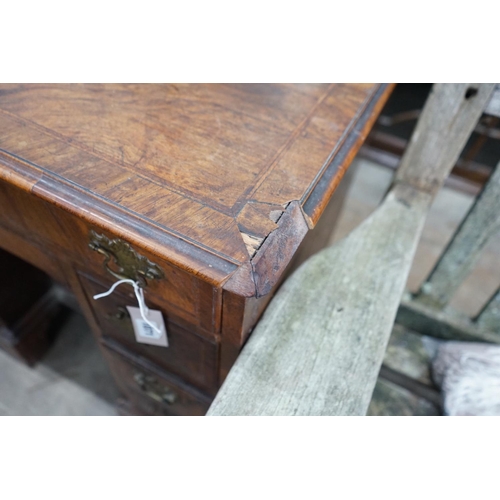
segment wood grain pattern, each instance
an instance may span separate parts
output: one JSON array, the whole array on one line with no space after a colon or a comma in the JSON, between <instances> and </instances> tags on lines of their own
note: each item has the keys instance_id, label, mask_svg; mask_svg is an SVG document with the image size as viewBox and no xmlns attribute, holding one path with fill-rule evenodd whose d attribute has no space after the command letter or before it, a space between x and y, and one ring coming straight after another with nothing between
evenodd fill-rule
<instances>
[{"instance_id":1,"label":"wood grain pattern","mask_svg":"<svg viewBox=\"0 0 500 500\"><path fill-rule=\"evenodd\" d=\"M229 374L207 415L361 415L366 413L385 350L431 197L407 187L398 186L371 217L339 244L321 252L307 261L286 281L269 306Z\"/></svg>"},{"instance_id":2,"label":"wood grain pattern","mask_svg":"<svg viewBox=\"0 0 500 500\"><path fill-rule=\"evenodd\" d=\"M198 334L188 325L189 330L182 327L176 317L163 307L161 302L147 299L147 304L149 308L161 311L166 324L169 342L168 348L137 343L130 317L125 306L132 306L137 307L137 300L131 288L123 287L110 296L94 302L92 298L95 294L107 291L109 286L104 286L85 276L79 276L81 281L88 296L89 301L93 301L93 312L100 327L102 337L114 339L129 350L137 355L148 359L164 370L176 374L195 386L209 393L214 393L217 388L217 378L218 344L215 337L209 338Z\"/></svg>"},{"instance_id":3,"label":"wood grain pattern","mask_svg":"<svg viewBox=\"0 0 500 500\"><path fill-rule=\"evenodd\" d=\"M474 322L466 315L453 309L448 309L444 310L431 307L424 304L419 301L411 300L403 300L400 305L396 319L397 323L417 332L421 332L429 336L447 340L454 340L480 342L500 343L500 336L497 329L498 322L495 326L480 325Z\"/></svg>"},{"instance_id":4,"label":"wood grain pattern","mask_svg":"<svg viewBox=\"0 0 500 500\"><path fill-rule=\"evenodd\" d=\"M140 240L134 229L117 214L125 213L156 233L140 243L155 249L159 256L216 285L222 284L237 268L251 260L265 239L275 228L273 218L292 201L305 202L335 156L335 152L357 126L370 127L377 114L375 110L363 115L368 106L382 107L392 87L367 84L301 85L109 85L0 85L0 175L47 200L102 228L127 235L131 243ZM329 179L330 190L315 201L319 208L308 224L313 227L349 161ZM79 206L82 197L96 199L91 208ZM57 194L55 185L66 184L65 193ZM169 244L157 246L159 232ZM190 258L193 253L204 254L196 259ZM71 204L71 191L78 198ZM214 261L209 268L206 264L208 257ZM352 155L360 144L349 148Z\"/></svg>"},{"instance_id":5,"label":"wood grain pattern","mask_svg":"<svg viewBox=\"0 0 500 500\"><path fill-rule=\"evenodd\" d=\"M111 370L131 403L128 412L164 414L201 414L226 375L294 257L303 240L307 240L365 136L390 93L392 85L367 84L299 85L105 85L0 85L0 247L40 267L71 289L109 360ZM111 324L116 311L136 300L125 289L98 305L92 300L96 283L101 291L117 280L104 268L104 256L89 247L90 231L128 244L132 250L161 269L165 278L149 280L144 292L147 305L161 310L171 334L171 349L167 352L153 346L137 346L129 329ZM153 404L135 385L133 367L139 365L169 386L181 387L178 407ZM327 217L331 222L338 214L338 205L332 205Z\"/></svg>"},{"instance_id":6,"label":"wood grain pattern","mask_svg":"<svg viewBox=\"0 0 500 500\"><path fill-rule=\"evenodd\" d=\"M433 87L394 183L382 203L373 214L343 240L307 260L285 282L270 304L225 380L207 415L365 415L369 404L430 203L456 160L485 105L493 87L453 84L438 84Z\"/></svg>"},{"instance_id":7,"label":"wood grain pattern","mask_svg":"<svg viewBox=\"0 0 500 500\"><path fill-rule=\"evenodd\" d=\"M500 229L500 163L499 163L463 221L419 292L417 299L423 303L439 309L444 308L448 303L464 280L472 270L478 260L482 249L493 235Z\"/></svg>"},{"instance_id":8,"label":"wood grain pattern","mask_svg":"<svg viewBox=\"0 0 500 500\"><path fill-rule=\"evenodd\" d=\"M434 194L451 171L490 98L496 84L464 84L435 84L428 98L429 105L424 107L407 149L403 157L395 178L395 182L404 182ZM446 169L437 168L438 165L446 165ZM422 167L426 171L426 175L421 175Z\"/></svg>"},{"instance_id":9,"label":"wood grain pattern","mask_svg":"<svg viewBox=\"0 0 500 500\"><path fill-rule=\"evenodd\" d=\"M212 398L204 393L195 389L180 381L168 376L163 372L156 370L154 365L147 363L144 359L136 357L130 357L129 353L121 348L120 344L109 341L104 343L103 352L114 374L119 388L123 395L127 397L131 407L129 410L130 414L141 415L196 416L204 415ZM145 388L138 383L137 375L148 377L150 386ZM165 401L155 399L166 393L170 397Z\"/></svg>"}]
</instances>

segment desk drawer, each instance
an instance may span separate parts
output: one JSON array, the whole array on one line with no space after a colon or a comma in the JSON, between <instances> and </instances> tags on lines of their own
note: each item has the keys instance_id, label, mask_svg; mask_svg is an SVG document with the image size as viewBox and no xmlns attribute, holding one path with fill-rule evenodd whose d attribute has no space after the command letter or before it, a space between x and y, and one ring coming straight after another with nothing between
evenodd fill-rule
<instances>
[{"instance_id":1,"label":"desk drawer","mask_svg":"<svg viewBox=\"0 0 500 500\"><path fill-rule=\"evenodd\" d=\"M104 232L72 214L18 188L0 180L0 231L4 228L15 235L20 236L61 260L74 264L100 279L105 285L114 283L118 278L111 273L120 273L120 264L127 269L139 269L139 276L151 268L153 273L158 273L159 279L147 279L147 293L160 299L165 306L185 323L194 325L199 330L213 335L218 329L217 321L220 315L214 306L217 291L211 285L184 271L152 255L146 250L129 244L121 238Z\"/></svg>"},{"instance_id":2,"label":"desk drawer","mask_svg":"<svg viewBox=\"0 0 500 500\"><path fill-rule=\"evenodd\" d=\"M122 278L138 280L144 280L144 290L149 297L154 297L169 309L170 314L174 314L183 320L208 332L214 332L216 311L213 306L215 294L214 288L206 283L178 268L149 254L145 249L140 249L127 243L122 239L105 234L97 230L88 229L81 239L86 238L80 248L82 252L82 259L92 271L93 275L101 277L100 281L105 284L111 284ZM149 273L157 278L149 278Z\"/></svg>"},{"instance_id":3,"label":"desk drawer","mask_svg":"<svg viewBox=\"0 0 500 500\"><path fill-rule=\"evenodd\" d=\"M216 391L217 375L217 343L209 340L186 329L172 321L168 311L148 298L146 300L148 307L162 311L167 331L169 346L165 347L143 344L136 341L131 321L126 306L132 306L137 307L137 302L131 286L124 284L115 290L112 295L96 300L91 297L110 288L88 277L80 276L80 280L84 288L103 336L113 339L129 350L151 361L160 367L176 374L193 384L211 393Z\"/></svg>"},{"instance_id":4,"label":"desk drawer","mask_svg":"<svg viewBox=\"0 0 500 500\"><path fill-rule=\"evenodd\" d=\"M140 415L173 416L202 416L208 411L212 398L186 385L174 382L158 371L149 369L142 364L124 356L116 351L111 345L105 343L105 349L104 353L117 383L124 396L129 400L131 413Z\"/></svg>"},{"instance_id":5,"label":"desk drawer","mask_svg":"<svg viewBox=\"0 0 500 500\"><path fill-rule=\"evenodd\" d=\"M65 248L66 242L65 233L58 218L54 216L51 208L48 203L37 197L23 191L19 188L8 184L0 179L0 226L17 235L46 249L49 249L54 254L58 254L57 249L61 248Z\"/></svg>"}]
</instances>

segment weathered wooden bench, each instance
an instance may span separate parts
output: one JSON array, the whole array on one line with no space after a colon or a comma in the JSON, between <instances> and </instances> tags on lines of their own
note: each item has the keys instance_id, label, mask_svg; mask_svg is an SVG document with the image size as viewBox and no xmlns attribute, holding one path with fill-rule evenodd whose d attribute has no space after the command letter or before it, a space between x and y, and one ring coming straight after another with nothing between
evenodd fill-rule
<instances>
[{"instance_id":1,"label":"weathered wooden bench","mask_svg":"<svg viewBox=\"0 0 500 500\"><path fill-rule=\"evenodd\" d=\"M368 407L395 319L410 327L438 337L499 342L500 291L491 299L477 318L466 318L445 308L452 294L467 275L488 238L499 226L500 167L495 171L434 270L418 294L401 302L406 282L429 206L453 166L483 111L500 116L500 91L494 84L436 84L431 92L390 189L378 209L345 239L310 258L286 280L255 329L209 410L208 415L364 415Z\"/></svg>"}]
</instances>

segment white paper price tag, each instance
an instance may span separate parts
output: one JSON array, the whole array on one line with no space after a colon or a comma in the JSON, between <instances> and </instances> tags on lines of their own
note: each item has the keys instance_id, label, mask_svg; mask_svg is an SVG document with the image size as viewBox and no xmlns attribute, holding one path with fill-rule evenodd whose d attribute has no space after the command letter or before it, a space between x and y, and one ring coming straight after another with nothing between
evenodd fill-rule
<instances>
[{"instance_id":1,"label":"white paper price tag","mask_svg":"<svg viewBox=\"0 0 500 500\"><path fill-rule=\"evenodd\" d=\"M152 345L168 347L168 341L166 329L162 315L160 311L149 309L147 319L156 325L160 332L155 331L141 316L141 313L139 308L131 306L127 306L131 318L134 331L137 342Z\"/></svg>"}]
</instances>

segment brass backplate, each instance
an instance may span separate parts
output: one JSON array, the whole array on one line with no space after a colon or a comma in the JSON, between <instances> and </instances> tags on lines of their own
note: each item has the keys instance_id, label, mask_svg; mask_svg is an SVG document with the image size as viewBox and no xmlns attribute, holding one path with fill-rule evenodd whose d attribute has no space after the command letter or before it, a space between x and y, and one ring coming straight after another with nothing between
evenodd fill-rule
<instances>
[{"instance_id":1,"label":"brass backplate","mask_svg":"<svg viewBox=\"0 0 500 500\"><path fill-rule=\"evenodd\" d=\"M145 287L147 283L145 279L154 279L158 280L164 278L164 272L159 266L134 250L129 243L117 238L111 239L104 235L91 230L89 236L90 238L89 247L94 250L102 254L105 258L103 263L104 267L110 274L119 279L131 279L139 283L140 287ZM110 266L110 261L113 261L113 267Z\"/></svg>"}]
</instances>

